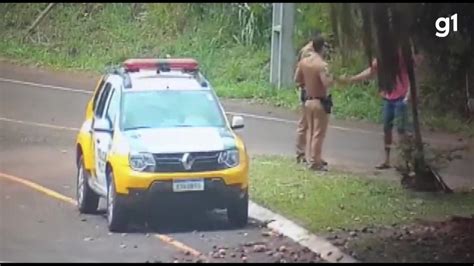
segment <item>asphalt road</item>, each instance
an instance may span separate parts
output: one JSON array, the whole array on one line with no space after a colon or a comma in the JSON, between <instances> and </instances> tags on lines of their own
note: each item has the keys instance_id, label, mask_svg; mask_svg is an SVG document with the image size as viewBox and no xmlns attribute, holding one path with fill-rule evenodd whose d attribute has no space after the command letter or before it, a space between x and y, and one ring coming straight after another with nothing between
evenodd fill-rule
<instances>
[{"instance_id":1,"label":"asphalt road","mask_svg":"<svg viewBox=\"0 0 474 266\"><path fill-rule=\"evenodd\" d=\"M274 262L281 259L274 250L284 245L291 250L299 252L298 257L300 261L319 261L315 255L303 251L302 247L286 238L273 235L266 236L266 230L253 221L245 229L237 230L229 228L222 213L213 213L172 217L158 230L138 220L136 227L126 234L109 234L103 212L96 215L79 215L71 199L75 197L74 141L77 129L81 125L87 101L98 77L92 75L44 71L0 62L0 261L27 262L47 262L51 261L78 262L96 262L195 261L200 257L205 261L223 261ZM233 113L246 113L245 121L246 127L241 133L247 144L251 154L278 154L293 155L293 150L296 114L280 110L232 101L224 101L226 111ZM355 124L347 122L333 122L325 146L325 157L332 165L353 170L366 171L378 162L382 155L380 145L382 139L378 127L370 124ZM457 182L472 184L473 164L462 164L453 175L458 176ZM262 242L272 252L254 252L254 247L249 245ZM452 144L452 138L441 136L435 140L440 144ZM284 260L292 262L294 254L287 251ZM51 190L61 194L55 196ZM216 252L220 249L221 258Z\"/></svg>"},{"instance_id":2,"label":"asphalt road","mask_svg":"<svg viewBox=\"0 0 474 266\"><path fill-rule=\"evenodd\" d=\"M190 261L261 262L274 262L283 259L287 261L321 261L317 256L290 240L272 233L253 220L246 228L237 230L229 227L224 213L217 212L196 214L176 213L156 226L153 221L137 220L127 234L109 234L104 213L104 202L100 202L102 211L95 215L79 215L74 202L75 188L74 144L77 128L81 125L86 103L90 95L86 92L75 92L1 81L0 88L0 261L27 262L182 262ZM36 81L90 90L95 83L94 79L87 80L84 86L77 86L85 80L67 75L67 83L61 83L61 75L50 75L44 80L35 71L25 70L13 78L20 80L24 77L33 78L36 74ZM284 245L289 252L281 253L274 251ZM265 250L255 250L255 244L264 244ZM248 126L253 127L250 120Z\"/></svg>"}]
</instances>

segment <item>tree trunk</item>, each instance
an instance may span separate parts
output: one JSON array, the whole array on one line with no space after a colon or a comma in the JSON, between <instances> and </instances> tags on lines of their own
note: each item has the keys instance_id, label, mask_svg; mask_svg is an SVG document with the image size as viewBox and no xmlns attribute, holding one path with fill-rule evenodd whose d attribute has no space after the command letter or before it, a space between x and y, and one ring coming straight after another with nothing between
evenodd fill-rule
<instances>
[{"instance_id":1,"label":"tree trunk","mask_svg":"<svg viewBox=\"0 0 474 266\"><path fill-rule=\"evenodd\" d=\"M411 101L411 108L413 121L414 139L415 152L413 165L415 174L415 184L429 183L425 180L426 174L426 165L424 155L424 149L419 120L418 107L418 96L416 84L416 78L415 76L413 62L411 49L408 42L404 42L402 49L403 54L403 58L406 65L409 78L410 85Z\"/></svg>"},{"instance_id":2,"label":"tree trunk","mask_svg":"<svg viewBox=\"0 0 474 266\"><path fill-rule=\"evenodd\" d=\"M50 3L39 15L28 29L24 37L25 40L29 35L39 24L46 16L57 3Z\"/></svg>"},{"instance_id":3,"label":"tree trunk","mask_svg":"<svg viewBox=\"0 0 474 266\"><path fill-rule=\"evenodd\" d=\"M415 145L416 153L416 157L415 155L416 160L420 162L419 166L423 168L424 162L424 152L423 143L420 126L419 120L418 107L418 94L416 84L416 79L413 65L412 56L410 48L405 45L404 49L404 59L407 65L407 69L410 83L411 103L412 114L413 118L414 136Z\"/></svg>"},{"instance_id":4,"label":"tree trunk","mask_svg":"<svg viewBox=\"0 0 474 266\"><path fill-rule=\"evenodd\" d=\"M418 94L414 70L413 57L410 45L406 38L402 47L403 58L406 64L410 83L411 101L412 113L413 119L415 152L413 160L413 166L415 174L414 184L413 185L416 190L423 191L437 191L441 190L450 194L452 191L446 184L437 171L433 169L425 162L424 149L420 126L418 111Z\"/></svg>"}]
</instances>

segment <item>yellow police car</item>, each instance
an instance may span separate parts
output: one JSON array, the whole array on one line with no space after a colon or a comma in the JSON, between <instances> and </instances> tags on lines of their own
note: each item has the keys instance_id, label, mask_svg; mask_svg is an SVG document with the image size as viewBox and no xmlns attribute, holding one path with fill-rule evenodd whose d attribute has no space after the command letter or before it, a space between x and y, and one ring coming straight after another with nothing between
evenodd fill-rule
<instances>
[{"instance_id":1,"label":"yellow police car","mask_svg":"<svg viewBox=\"0 0 474 266\"><path fill-rule=\"evenodd\" d=\"M193 59L128 59L120 67L112 70L101 78L86 108L86 118L79 131L76 143L77 187L77 204L80 213L93 213L97 210L100 197L105 198L107 203L107 220L110 231L122 231L126 229L132 210L150 211L158 208L170 211L226 209L228 220L237 227L246 226L248 219L248 181L249 159L243 140L232 131L244 127L242 116L234 116L230 123L212 87L199 70L198 62Z\"/></svg>"}]
</instances>

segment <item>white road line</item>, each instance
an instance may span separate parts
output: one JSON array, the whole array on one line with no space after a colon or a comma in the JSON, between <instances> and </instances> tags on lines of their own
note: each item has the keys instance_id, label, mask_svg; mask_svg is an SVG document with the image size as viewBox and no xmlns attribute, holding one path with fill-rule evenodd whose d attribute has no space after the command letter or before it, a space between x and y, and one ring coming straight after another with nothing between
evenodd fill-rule
<instances>
[{"instance_id":1,"label":"white road line","mask_svg":"<svg viewBox=\"0 0 474 266\"><path fill-rule=\"evenodd\" d=\"M0 117L0 121L8 122L13 123L28 125L42 127L56 129L70 131L79 131L79 128L67 127L49 124L40 123L28 121L24 121L20 120L12 119L4 117Z\"/></svg>"},{"instance_id":2,"label":"white road line","mask_svg":"<svg viewBox=\"0 0 474 266\"><path fill-rule=\"evenodd\" d=\"M43 84L31 82L22 81L18 80L3 78L0 77L0 82L5 82L9 83L25 85L56 90L72 92L86 94L92 94L92 91L70 88L66 87ZM297 121L293 120L285 119L274 117L257 115L248 113L240 112L227 112L228 114L233 115L238 115L251 118L263 120L283 123L292 124L297 124ZM382 133L378 132L360 129L337 126L330 125L329 128L344 131L357 132L367 134L371 134L382 135Z\"/></svg>"},{"instance_id":3,"label":"white road line","mask_svg":"<svg viewBox=\"0 0 474 266\"><path fill-rule=\"evenodd\" d=\"M227 114L248 117L256 119L272 121L291 124L296 124L299 122L292 120L273 117L263 116L253 114L236 112L227 112ZM335 129L345 131L350 131L371 134L384 135L381 133L367 130L351 128L344 127L338 126L334 126L330 125L329 127Z\"/></svg>"},{"instance_id":4,"label":"white road line","mask_svg":"<svg viewBox=\"0 0 474 266\"><path fill-rule=\"evenodd\" d=\"M4 78L0 78L0 82L6 82L16 84L45 88L57 90L72 92L86 94L92 94L92 92L87 90L75 89L66 87L49 85L23 81L11 79Z\"/></svg>"}]
</instances>

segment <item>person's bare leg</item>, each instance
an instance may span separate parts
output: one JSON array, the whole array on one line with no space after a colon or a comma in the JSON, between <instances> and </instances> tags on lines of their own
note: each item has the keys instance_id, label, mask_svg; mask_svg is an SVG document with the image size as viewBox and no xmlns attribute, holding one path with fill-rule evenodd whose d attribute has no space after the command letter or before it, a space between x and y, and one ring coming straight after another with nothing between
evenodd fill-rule
<instances>
[{"instance_id":1,"label":"person's bare leg","mask_svg":"<svg viewBox=\"0 0 474 266\"><path fill-rule=\"evenodd\" d=\"M384 144L385 158L384 162L375 167L377 168L375 169L387 169L391 167L390 164L390 154L392 142L392 132L395 115L395 109L394 104L387 100L384 101L383 109L384 131Z\"/></svg>"},{"instance_id":2,"label":"person's bare leg","mask_svg":"<svg viewBox=\"0 0 474 266\"><path fill-rule=\"evenodd\" d=\"M385 152L385 159L384 163L385 165L390 167L390 154L392 142L392 131L388 131L390 132L385 132L384 136Z\"/></svg>"}]
</instances>

